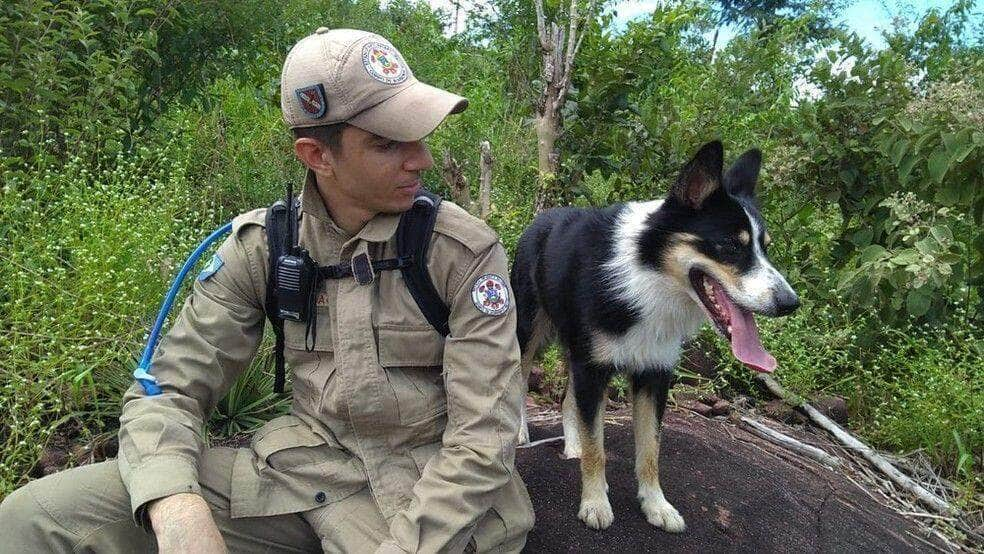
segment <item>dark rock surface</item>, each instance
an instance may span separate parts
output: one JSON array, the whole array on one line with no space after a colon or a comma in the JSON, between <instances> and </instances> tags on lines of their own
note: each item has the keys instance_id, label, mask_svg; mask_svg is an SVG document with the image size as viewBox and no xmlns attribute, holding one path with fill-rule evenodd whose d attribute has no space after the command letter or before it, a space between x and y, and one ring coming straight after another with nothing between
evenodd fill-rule
<instances>
[{"instance_id":1,"label":"dark rock surface","mask_svg":"<svg viewBox=\"0 0 984 554\"><path fill-rule=\"evenodd\" d=\"M661 448L660 467L661 483L666 497L684 517L688 528L683 534L670 534L648 524L637 505L631 421L606 425L607 474L615 522L605 531L590 530L577 517L580 495L579 461L562 459L563 441L517 450L517 465L529 488L538 521L529 536L525 553L575 552L831 552L916 552L932 550L913 536L922 536L915 524L883 506L843 476L811 462L801 460L727 422L707 419L691 412L668 410ZM532 441L563 434L560 424L532 428Z\"/></svg>"}]
</instances>

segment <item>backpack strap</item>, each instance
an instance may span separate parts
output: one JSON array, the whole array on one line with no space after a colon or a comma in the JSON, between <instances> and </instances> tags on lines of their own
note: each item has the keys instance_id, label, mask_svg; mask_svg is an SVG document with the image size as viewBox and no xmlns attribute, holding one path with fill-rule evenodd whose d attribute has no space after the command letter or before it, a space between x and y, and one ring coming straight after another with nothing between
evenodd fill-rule
<instances>
[{"instance_id":1,"label":"backpack strap","mask_svg":"<svg viewBox=\"0 0 984 554\"><path fill-rule=\"evenodd\" d=\"M449 323L450 310L434 286L427 269L428 249L441 201L441 197L422 189L417 196L411 209L402 215L397 229L397 254L400 258L409 257L414 262L400 269L406 285L411 295L427 320L441 335L446 337L450 334Z\"/></svg>"},{"instance_id":2,"label":"backpack strap","mask_svg":"<svg viewBox=\"0 0 984 554\"><path fill-rule=\"evenodd\" d=\"M294 204L294 209L289 209L284 200L278 200L267 211L265 226L269 253L268 260L269 269L266 287L265 310L275 335L275 374L274 389L276 393L283 393L285 384L284 333L284 320L277 316L278 312L276 294L276 269L279 258L289 252L291 236L296 236L297 217L289 217L296 213L297 201L293 196L291 200Z\"/></svg>"}]
</instances>

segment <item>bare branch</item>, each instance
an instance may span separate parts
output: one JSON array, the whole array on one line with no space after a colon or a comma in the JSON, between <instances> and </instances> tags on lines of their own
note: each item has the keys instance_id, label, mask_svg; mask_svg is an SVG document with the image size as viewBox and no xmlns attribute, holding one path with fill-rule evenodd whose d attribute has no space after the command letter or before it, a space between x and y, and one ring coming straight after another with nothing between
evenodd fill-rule
<instances>
[{"instance_id":1,"label":"bare branch","mask_svg":"<svg viewBox=\"0 0 984 554\"><path fill-rule=\"evenodd\" d=\"M551 45L549 45L545 27L545 16L543 6L543 0L535 0L535 4L537 21L538 36L541 48L543 51L548 52L551 50Z\"/></svg>"}]
</instances>

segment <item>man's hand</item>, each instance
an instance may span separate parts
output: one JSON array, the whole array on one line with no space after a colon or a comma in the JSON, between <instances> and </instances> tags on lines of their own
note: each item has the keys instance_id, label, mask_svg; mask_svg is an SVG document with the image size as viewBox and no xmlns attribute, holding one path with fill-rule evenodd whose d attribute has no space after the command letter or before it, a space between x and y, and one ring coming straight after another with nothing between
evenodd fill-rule
<instances>
[{"instance_id":1,"label":"man's hand","mask_svg":"<svg viewBox=\"0 0 984 554\"><path fill-rule=\"evenodd\" d=\"M227 549L206 502L201 496L191 493L179 493L153 502L148 508L148 515L158 542L160 554L183 553L192 552L214 554L226 553Z\"/></svg>"}]
</instances>

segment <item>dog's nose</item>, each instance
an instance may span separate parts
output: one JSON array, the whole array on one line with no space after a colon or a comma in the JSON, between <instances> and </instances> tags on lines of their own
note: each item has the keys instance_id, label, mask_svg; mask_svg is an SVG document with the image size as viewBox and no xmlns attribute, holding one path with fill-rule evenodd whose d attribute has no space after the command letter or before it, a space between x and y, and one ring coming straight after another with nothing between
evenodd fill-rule
<instances>
[{"instance_id":1,"label":"dog's nose","mask_svg":"<svg viewBox=\"0 0 984 554\"><path fill-rule=\"evenodd\" d=\"M785 290L781 290L776 296L776 316L780 317L788 315L796 311L800 304L798 297L790 288Z\"/></svg>"}]
</instances>

